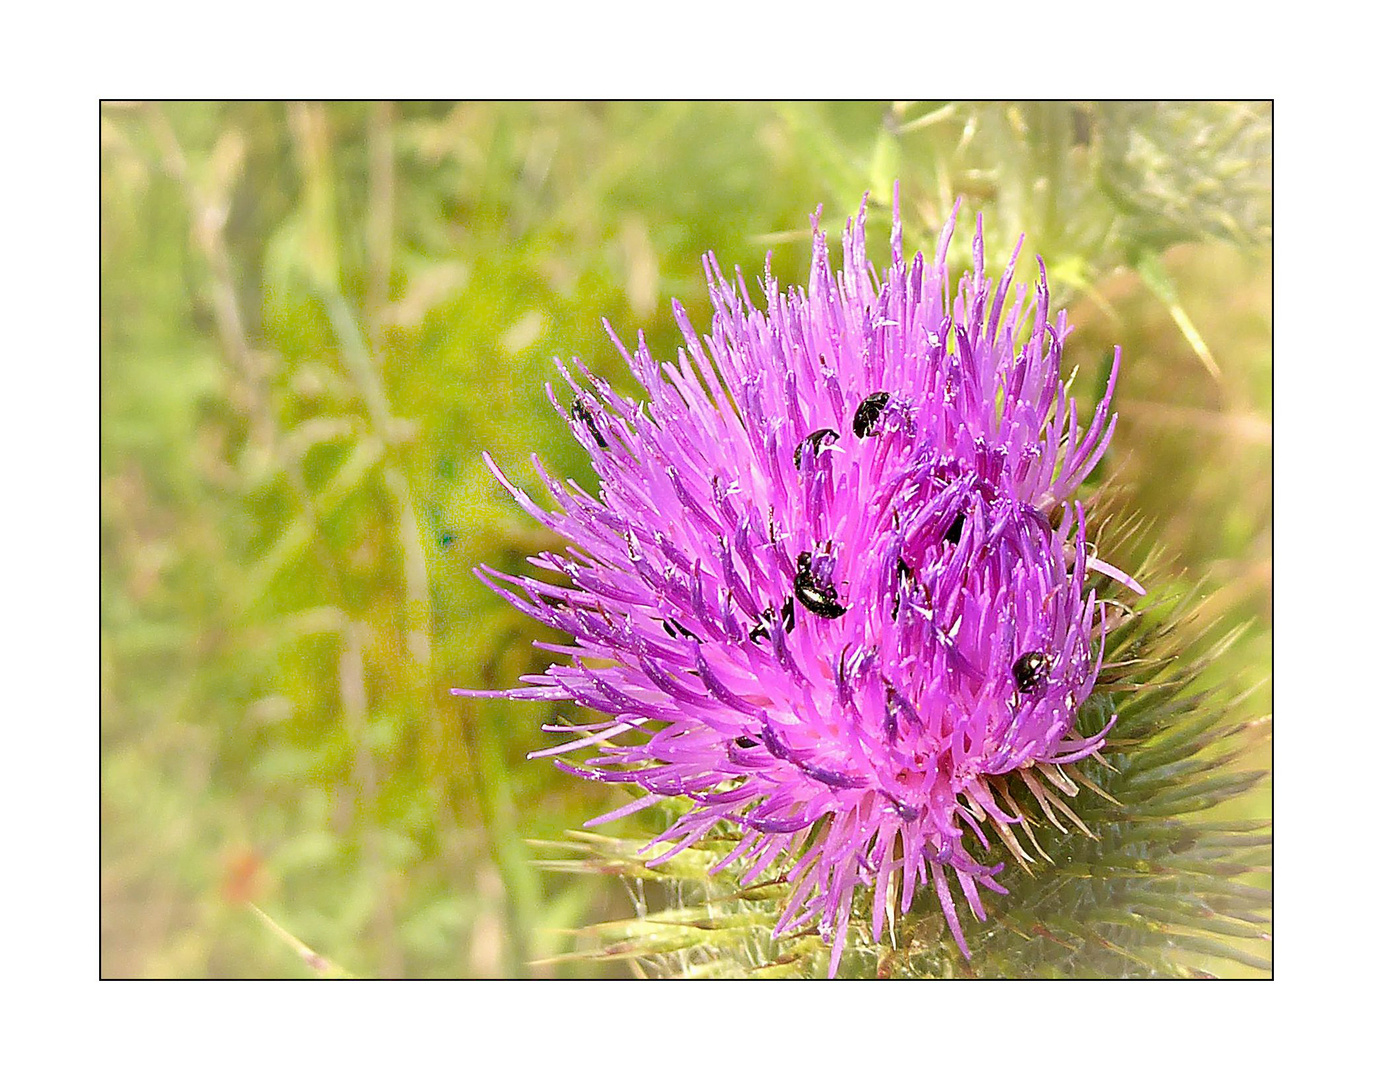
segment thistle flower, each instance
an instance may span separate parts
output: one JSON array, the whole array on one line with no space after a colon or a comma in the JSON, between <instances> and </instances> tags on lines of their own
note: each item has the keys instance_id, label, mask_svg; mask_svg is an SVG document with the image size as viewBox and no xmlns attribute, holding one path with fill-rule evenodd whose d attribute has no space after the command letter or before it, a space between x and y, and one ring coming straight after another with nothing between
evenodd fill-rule
<instances>
[{"instance_id":1,"label":"thistle flower","mask_svg":"<svg viewBox=\"0 0 1373 1080\"><path fill-rule=\"evenodd\" d=\"M745 887L780 862L792 889L773 936L816 922L837 970L857 888L872 887L872 933L932 886L959 950L968 955L955 892L977 919L986 919L980 889L1002 892L988 834L995 831L1018 860L1027 858L1011 826L1029 826L1006 781L1015 774L1050 815L1076 787L1063 769L1099 750L1111 725L1081 731L1076 720L1101 671L1108 612L1086 580L1094 570L1143 592L1131 578L1095 557L1075 490L1103 455L1116 421L1107 415L1121 357L1085 431L1060 375L1067 315L1051 316L1043 260L1033 297L1011 283L1020 245L995 287L986 275L980 216L973 242L973 273L951 294L946 260L956 220L945 225L932 262L903 255L899 210L894 211L890 266L879 273L865 255L865 203L843 234L843 270L835 275L816 215L809 289L781 289L768 267L762 282L764 309L755 308L741 274L731 283L713 256L704 259L715 317L704 339L674 303L685 346L674 365L654 362L641 335L632 353L607 329L647 396L631 403L575 360L568 408L549 396L587 452L600 479L599 495L555 482L534 462L558 509L545 511L486 458L493 473L527 512L570 542L566 555L547 551L530 562L566 578L562 585L480 568L479 577L519 609L573 639L543 647L570 657L510 690L458 692L575 702L611 718L569 729L574 739L535 756L596 747L588 761L558 764L578 777L639 785L645 794L589 826L683 795L692 806L656 840L670 844L647 865L661 864L727 822L740 838L716 869L739 862Z\"/></svg>"}]
</instances>

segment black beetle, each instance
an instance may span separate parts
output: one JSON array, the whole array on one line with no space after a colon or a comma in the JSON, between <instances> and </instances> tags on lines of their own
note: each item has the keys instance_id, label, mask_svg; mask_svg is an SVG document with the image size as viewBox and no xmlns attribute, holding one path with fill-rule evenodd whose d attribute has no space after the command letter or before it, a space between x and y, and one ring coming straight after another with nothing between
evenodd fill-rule
<instances>
[{"instance_id":1,"label":"black beetle","mask_svg":"<svg viewBox=\"0 0 1373 1080\"><path fill-rule=\"evenodd\" d=\"M749 639L756 643L761 644L770 638L770 632L769 628L776 618L774 609L770 604L761 614L760 621L749 633ZM782 606L781 613L781 620L784 631L789 633L794 630L795 625L794 604L792 597L788 597Z\"/></svg>"},{"instance_id":2,"label":"black beetle","mask_svg":"<svg viewBox=\"0 0 1373 1080\"><path fill-rule=\"evenodd\" d=\"M608 444L595 425L592 415L580 399L574 399L571 408L571 416L585 426L600 449L608 449Z\"/></svg>"},{"instance_id":3,"label":"black beetle","mask_svg":"<svg viewBox=\"0 0 1373 1080\"><path fill-rule=\"evenodd\" d=\"M1049 664L1047 656L1043 652L1035 650L1024 654L1015 661L1012 670L1018 689L1023 693L1029 693L1041 684L1047 675Z\"/></svg>"},{"instance_id":4,"label":"black beetle","mask_svg":"<svg viewBox=\"0 0 1373 1080\"><path fill-rule=\"evenodd\" d=\"M839 438L838 432L828 428L822 428L808 435L797 447L794 454L795 467L800 470L805 444L810 443L817 460L823 443L831 442Z\"/></svg>"},{"instance_id":5,"label":"black beetle","mask_svg":"<svg viewBox=\"0 0 1373 1080\"><path fill-rule=\"evenodd\" d=\"M794 580L794 588L795 598L812 613L828 619L838 618L846 612L847 608L837 602L837 592L832 584L822 584L815 579L811 569L811 556L807 553L803 553L797 557L798 570Z\"/></svg>"},{"instance_id":6,"label":"black beetle","mask_svg":"<svg viewBox=\"0 0 1373 1080\"><path fill-rule=\"evenodd\" d=\"M853 422L853 432L860 438L865 438L871 433L890 398L889 392L882 391L873 394L864 399L856 411Z\"/></svg>"}]
</instances>

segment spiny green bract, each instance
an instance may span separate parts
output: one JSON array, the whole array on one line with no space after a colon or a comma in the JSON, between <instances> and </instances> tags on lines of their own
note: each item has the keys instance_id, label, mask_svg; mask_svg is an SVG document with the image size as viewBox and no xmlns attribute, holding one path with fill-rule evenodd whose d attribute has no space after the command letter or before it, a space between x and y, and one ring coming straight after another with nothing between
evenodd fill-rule
<instances>
[{"instance_id":1,"label":"spiny green bract","mask_svg":"<svg viewBox=\"0 0 1373 1080\"><path fill-rule=\"evenodd\" d=\"M1120 605L1121 626L1108 636L1107 661L1095 694L1082 706L1082 729L1097 730L1113 712L1120 716L1100 759L1079 763L1081 782L1071 807L1089 834L1021 788L1016 797L1034 829L1022 863L998 835L1009 893L988 902L988 919L969 933L971 960L964 960L945 926L936 898L927 892L880 942L870 936L871 889L857 903L840 977L1235 977L1271 971L1271 821L1228 819L1225 808L1268 776L1267 769L1236 767L1245 759L1258 762L1270 731L1268 719L1245 714L1245 691L1211 678L1214 663L1241 631L1219 636L1192 616L1201 594L1176 592L1131 610ZM658 849L641 850L647 841L575 833L561 846L568 858L544 860L547 869L622 875L630 886L636 914L588 928L589 944L574 956L628 962L635 973L661 977L823 977L830 953L813 930L772 939L771 932L788 889L777 876L740 890L732 867L712 876L709 869L737 840L721 831L654 870L643 865Z\"/></svg>"}]
</instances>

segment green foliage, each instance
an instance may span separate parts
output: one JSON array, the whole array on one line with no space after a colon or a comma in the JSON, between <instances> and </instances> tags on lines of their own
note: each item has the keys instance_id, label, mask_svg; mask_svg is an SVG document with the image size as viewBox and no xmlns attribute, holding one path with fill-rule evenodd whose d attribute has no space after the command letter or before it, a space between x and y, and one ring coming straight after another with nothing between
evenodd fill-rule
<instances>
[{"instance_id":1,"label":"green foliage","mask_svg":"<svg viewBox=\"0 0 1373 1080\"><path fill-rule=\"evenodd\" d=\"M554 356L578 355L623 390L630 378L600 329L601 317L670 357L678 338L667 300L677 296L701 325L707 312L699 257L708 249L755 279L767 250L782 281L804 281L814 205L832 236L868 190L874 246L889 224L891 181L900 178L908 244L927 246L957 195L986 215L989 259L1004 258L1021 230L1047 263L1057 302L1071 303L1081 386L1095 387L1108 345L1125 345L1120 430L1106 466L1185 564L1166 580L1183 589L1213 564L1222 583L1202 615L1250 625L1206 676L1251 684L1268 671L1271 636L1271 375L1268 230L1271 109L1259 105L749 104L233 104L106 107L101 118L101 372L102 970L107 975L303 976L322 971L292 943L354 975L526 975L565 950L564 929L647 914L609 875L539 874L525 841L552 842L623 796L523 758L546 741L538 728L576 709L451 698L449 686L506 686L547 661L529 642L542 634L471 578L478 562L513 571L552 541L513 508L479 460L488 449L521 484L535 480L527 455L536 449L553 473L593 484L589 465L544 399ZM558 974L601 974L607 967L587 958L559 964ZM1238 772L1267 771L1265 747L1236 761ZM1265 816L1269 795L1260 786L1238 816Z\"/></svg>"}]
</instances>

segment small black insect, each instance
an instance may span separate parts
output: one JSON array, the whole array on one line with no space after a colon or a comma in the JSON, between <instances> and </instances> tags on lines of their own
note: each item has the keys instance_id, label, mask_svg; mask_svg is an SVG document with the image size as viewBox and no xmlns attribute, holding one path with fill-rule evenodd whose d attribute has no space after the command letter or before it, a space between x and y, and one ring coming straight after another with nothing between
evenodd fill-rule
<instances>
[{"instance_id":1,"label":"small black insect","mask_svg":"<svg viewBox=\"0 0 1373 1080\"><path fill-rule=\"evenodd\" d=\"M754 643L761 644L770 638L770 627L776 618L774 608L770 605L762 612L760 621L750 632L748 636ZM781 609L783 629L789 633L794 630L795 624L794 605L792 597L788 597Z\"/></svg>"},{"instance_id":2,"label":"small black insect","mask_svg":"<svg viewBox=\"0 0 1373 1080\"><path fill-rule=\"evenodd\" d=\"M742 749L746 749L758 746L759 744L757 741L747 736L739 736L734 741L735 745Z\"/></svg>"},{"instance_id":3,"label":"small black insect","mask_svg":"<svg viewBox=\"0 0 1373 1080\"><path fill-rule=\"evenodd\" d=\"M865 438L871 433L890 398L889 392L882 391L875 393L864 399L856 411L853 423L853 432L860 438Z\"/></svg>"},{"instance_id":4,"label":"small black insect","mask_svg":"<svg viewBox=\"0 0 1373 1080\"><path fill-rule=\"evenodd\" d=\"M954 519L945 533L943 538L946 543L957 544L961 538L966 520L964 513L959 512Z\"/></svg>"},{"instance_id":5,"label":"small black insect","mask_svg":"<svg viewBox=\"0 0 1373 1080\"><path fill-rule=\"evenodd\" d=\"M580 399L574 399L571 409L571 414L573 418L585 425L597 445L602 449L608 448L608 444L595 425L592 415Z\"/></svg>"},{"instance_id":6,"label":"small black insect","mask_svg":"<svg viewBox=\"0 0 1373 1080\"><path fill-rule=\"evenodd\" d=\"M1018 689L1023 693L1029 693L1042 683L1047 674L1049 662L1045 654L1039 651L1031 651L1019 657L1013 665L1013 673Z\"/></svg>"},{"instance_id":7,"label":"small black insect","mask_svg":"<svg viewBox=\"0 0 1373 1080\"><path fill-rule=\"evenodd\" d=\"M674 619L662 620L662 624L666 632L674 639L680 636L697 641L701 640L695 634L684 627L681 623Z\"/></svg>"},{"instance_id":8,"label":"small black insect","mask_svg":"<svg viewBox=\"0 0 1373 1080\"><path fill-rule=\"evenodd\" d=\"M822 443L831 442L839 438L838 432L827 428L816 431L807 436L797 447L794 454L795 467L800 470L805 443L811 443L814 455L818 458Z\"/></svg>"},{"instance_id":9,"label":"small black insect","mask_svg":"<svg viewBox=\"0 0 1373 1080\"><path fill-rule=\"evenodd\" d=\"M894 621L897 617L900 604L900 596L906 582L913 577L910 569L903 560L898 559L896 578L896 589L891 616Z\"/></svg>"},{"instance_id":10,"label":"small black insect","mask_svg":"<svg viewBox=\"0 0 1373 1080\"><path fill-rule=\"evenodd\" d=\"M452 547L458 538L455 534L448 532L443 532L438 538L438 542L441 547L446 550Z\"/></svg>"},{"instance_id":11,"label":"small black insect","mask_svg":"<svg viewBox=\"0 0 1373 1080\"><path fill-rule=\"evenodd\" d=\"M802 553L797 557L798 569L794 582L795 598L812 613L828 619L838 618L846 612L847 608L837 602L837 592L832 584L822 584L816 581L811 570L811 556L807 553Z\"/></svg>"}]
</instances>

